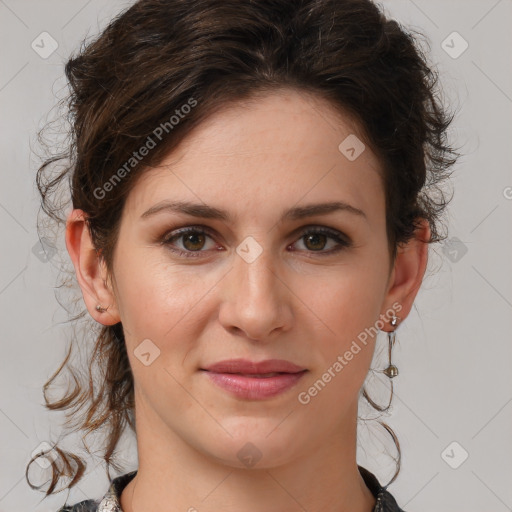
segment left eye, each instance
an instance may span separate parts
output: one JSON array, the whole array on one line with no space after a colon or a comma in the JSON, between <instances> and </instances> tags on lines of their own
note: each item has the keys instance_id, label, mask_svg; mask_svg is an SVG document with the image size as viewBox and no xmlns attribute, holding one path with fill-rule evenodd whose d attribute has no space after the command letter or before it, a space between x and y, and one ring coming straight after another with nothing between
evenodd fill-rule
<instances>
[{"instance_id":1,"label":"left eye","mask_svg":"<svg viewBox=\"0 0 512 512\"><path fill-rule=\"evenodd\" d=\"M326 228L314 228L303 231L298 240L304 240L304 244L307 252L317 252L323 255L331 254L339 251L352 245L350 239L339 232ZM197 228L187 228L172 234L161 242L172 251L187 257L198 257L193 253L207 252L203 250L206 238L214 239L205 230ZM338 243L328 251L323 251L329 239ZM176 240L180 240L183 248L177 248L173 245Z\"/></svg>"}]
</instances>

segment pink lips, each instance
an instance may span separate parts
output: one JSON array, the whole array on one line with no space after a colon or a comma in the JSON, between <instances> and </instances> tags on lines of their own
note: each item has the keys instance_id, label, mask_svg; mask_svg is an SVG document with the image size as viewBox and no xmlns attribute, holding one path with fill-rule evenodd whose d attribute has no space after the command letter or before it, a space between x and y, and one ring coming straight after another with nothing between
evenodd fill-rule
<instances>
[{"instance_id":1,"label":"pink lips","mask_svg":"<svg viewBox=\"0 0 512 512\"><path fill-rule=\"evenodd\" d=\"M253 362L242 359L233 359L219 362L202 369L215 384L238 397L253 400L259 400L275 396L293 387L301 378L307 370L288 361L275 359L258 362Z\"/></svg>"}]
</instances>

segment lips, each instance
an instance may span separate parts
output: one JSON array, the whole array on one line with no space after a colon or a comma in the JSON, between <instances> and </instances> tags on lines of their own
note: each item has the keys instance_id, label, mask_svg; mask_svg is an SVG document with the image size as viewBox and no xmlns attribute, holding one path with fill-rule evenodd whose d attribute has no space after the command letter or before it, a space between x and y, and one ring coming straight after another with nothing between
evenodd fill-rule
<instances>
[{"instance_id":1,"label":"lips","mask_svg":"<svg viewBox=\"0 0 512 512\"><path fill-rule=\"evenodd\" d=\"M288 361L275 359L258 362L253 362L242 359L233 359L219 362L201 369L213 383L231 395L244 400L260 400L276 396L294 387L308 370Z\"/></svg>"},{"instance_id":2,"label":"lips","mask_svg":"<svg viewBox=\"0 0 512 512\"><path fill-rule=\"evenodd\" d=\"M243 374L247 376L260 376L268 374L289 373L297 373L305 370L306 369L286 360L272 359L259 362L253 362L243 359L234 359L232 360L227 360L216 363L204 368L204 370L219 373L232 373Z\"/></svg>"}]
</instances>

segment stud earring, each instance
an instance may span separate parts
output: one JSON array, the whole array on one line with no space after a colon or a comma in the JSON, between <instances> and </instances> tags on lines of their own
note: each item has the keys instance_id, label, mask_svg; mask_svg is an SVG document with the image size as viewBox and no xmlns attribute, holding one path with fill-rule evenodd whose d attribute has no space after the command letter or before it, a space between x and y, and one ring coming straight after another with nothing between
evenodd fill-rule
<instances>
[{"instance_id":1,"label":"stud earring","mask_svg":"<svg viewBox=\"0 0 512 512\"><path fill-rule=\"evenodd\" d=\"M106 311L107 311L109 306L106 307L108 308L104 308L100 305L96 305L95 309L99 312L102 313Z\"/></svg>"}]
</instances>

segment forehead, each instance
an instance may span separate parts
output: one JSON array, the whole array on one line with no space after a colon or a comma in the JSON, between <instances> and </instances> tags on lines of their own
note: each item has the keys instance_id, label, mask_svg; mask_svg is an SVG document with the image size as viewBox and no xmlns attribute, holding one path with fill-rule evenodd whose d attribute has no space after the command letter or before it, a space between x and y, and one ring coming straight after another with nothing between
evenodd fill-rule
<instances>
[{"instance_id":1,"label":"forehead","mask_svg":"<svg viewBox=\"0 0 512 512\"><path fill-rule=\"evenodd\" d=\"M181 199L218 205L231 205L235 215L240 207L247 210L282 209L284 200L293 203L326 200L345 200L364 210L383 202L380 164L371 149L362 141L363 137L358 126L351 117L343 115L323 99L293 91L253 98L249 101L232 104L211 116L199 125L155 168L145 171L130 194L126 206L138 212L159 201L170 199ZM351 148L357 150L355 160L346 150Z\"/></svg>"}]
</instances>

